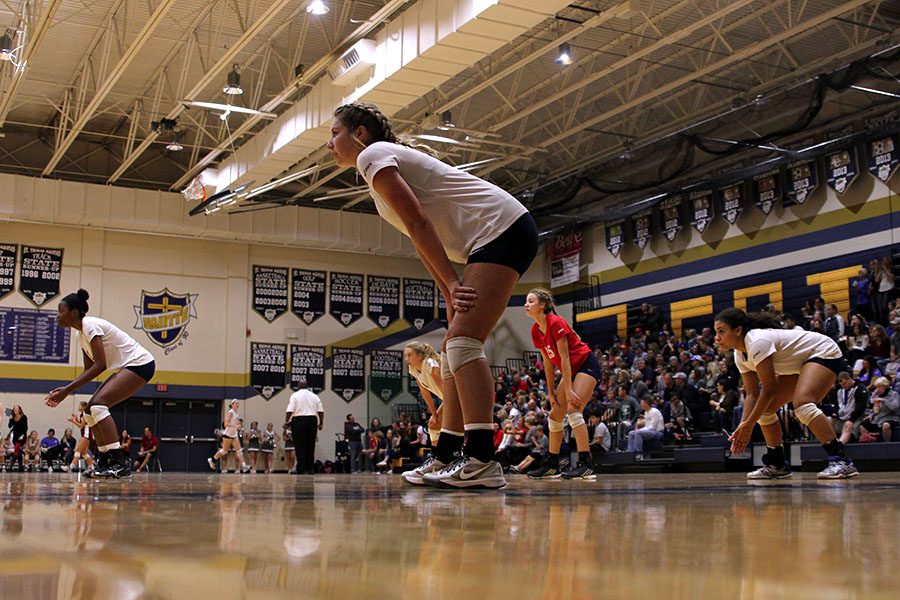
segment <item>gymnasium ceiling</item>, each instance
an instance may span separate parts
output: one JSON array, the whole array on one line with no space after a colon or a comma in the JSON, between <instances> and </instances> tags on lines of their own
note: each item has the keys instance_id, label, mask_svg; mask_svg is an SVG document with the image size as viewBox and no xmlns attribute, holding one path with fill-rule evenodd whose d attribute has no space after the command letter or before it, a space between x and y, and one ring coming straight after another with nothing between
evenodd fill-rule
<instances>
[{"instance_id":1,"label":"gymnasium ceiling","mask_svg":"<svg viewBox=\"0 0 900 600\"><path fill-rule=\"evenodd\" d=\"M899 94L900 1L878 0L576 0L395 113L400 132L441 134L463 144L431 143L453 164L477 164L472 171L511 191L536 213L543 230L620 212L660 190L753 164L793 145L803 144L897 109L899 99L849 87L847 83ZM263 119L235 137L246 117L233 113L226 123L204 109L180 107L183 98L224 103L223 85L233 64L240 66L243 105L257 107L275 101L274 114L284 112L326 74L310 73L310 66L335 58L361 37L370 37L414 2L391 0L326 0L331 10L326 15L310 15L303 0L0 0L0 25L29 32L24 48L17 49L21 70L8 61L0 63L0 172L179 192L203 167L214 167L267 126ZM285 175L314 166L314 175L283 185L258 198L261 208L295 204L338 210L375 211L352 172L336 170L323 146L284 170ZM177 130L154 134L150 124L177 112ZM435 116L450 110L455 129L434 132ZM560 42L570 44L573 62L566 66L555 63ZM704 152L703 144L736 151L725 155ZM166 149L176 132L184 150ZM830 73L830 86L821 86L813 78ZM759 143L723 143L757 138Z\"/></svg>"}]
</instances>

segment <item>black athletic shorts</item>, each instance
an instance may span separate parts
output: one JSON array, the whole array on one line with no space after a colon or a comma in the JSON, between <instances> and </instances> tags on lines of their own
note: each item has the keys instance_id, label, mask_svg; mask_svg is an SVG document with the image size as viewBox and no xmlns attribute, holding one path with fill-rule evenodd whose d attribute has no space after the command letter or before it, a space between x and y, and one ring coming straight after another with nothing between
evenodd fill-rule
<instances>
[{"instance_id":1,"label":"black athletic shorts","mask_svg":"<svg viewBox=\"0 0 900 600\"><path fill-rule=\"evenodd\" d=\"M149 382L155 374L155 361L151 361L143 365L124 367L128 370L134 373L140 377L146 382Z\"/></svg>"},{"instance_id":2,"label":"black athletic shorts","mask_svg":"<svg viewBox=\"0 0 900 600\"><path fill-rule=\"evenodd\" d=\"M593 352L590 352L587 356L584 361L575 374L580 373L584 373L592 377L598 381L601 379L602 373L602 368L599 362Z\"/></svg>"},{"instance_id":3,"label":"black athletic shorts","mask_svg":"<svg viewBox=\"0 0 900 600\"><path fill-rule=\"evenodd\" d=\"M838 376L841 372L848 372L848 366L843 358L827 358L813 357L806 361L806 363L814 363L819 364L833 371Z\"/></svg>"},{"instance_id":4,"label":"black athletic shorts","mask_svg":"<svg viewBox=\"0 0 900 600\"><path fill-rule=\"evenodd\" d=\"M534 220L530 213L524 213L498 237L489 243L474 250L468 257L467 264L482 263L500 264L512 268L522 277L533 261L537 253L539 243L538 238L538 231Z\"/></svg>"}]
</instances>

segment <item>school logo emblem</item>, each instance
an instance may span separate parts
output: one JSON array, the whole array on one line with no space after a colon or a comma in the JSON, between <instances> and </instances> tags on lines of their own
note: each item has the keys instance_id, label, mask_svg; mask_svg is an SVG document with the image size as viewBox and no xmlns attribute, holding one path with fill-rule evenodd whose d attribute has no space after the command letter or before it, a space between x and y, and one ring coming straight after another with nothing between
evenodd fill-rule
<instances>
[{"instance_id":1,"label":"school logo emblem","mask_svg":"<svg viewBox=\"0 0 900 600\"><path fill-rule=\"evenodd\" d=\"M390 322L390 317L387 315L381 315L378 319L378 323L380 327L384 328L388 326Z\"/></svg>"},{"instance_id":2,"label":"school logo emblem","mask_svg":"<svg viewBox=\"0 0 900 600\"><path fill-rule=\"evenodd\" d=\"M167 354L182 344L184 339L188 337L187 327L191 319L197 317L195 304L198 294L175 294L166 288L158 292L152 292L142 291L141 304L133 306L137 317L134 329L143 330L153 342L164 348Z\"/></svg>"},{"instance_id":3,"label":"school logo emblem","mask_svg":"<svg viewBox=\"0 0 900 600\"><path fill-rule=\"evenodd\" d=\"M266 400L271 399L275 392L275 388L272 386L264 386L261 391L261 394Z\"/></svg>"}]
</instances>

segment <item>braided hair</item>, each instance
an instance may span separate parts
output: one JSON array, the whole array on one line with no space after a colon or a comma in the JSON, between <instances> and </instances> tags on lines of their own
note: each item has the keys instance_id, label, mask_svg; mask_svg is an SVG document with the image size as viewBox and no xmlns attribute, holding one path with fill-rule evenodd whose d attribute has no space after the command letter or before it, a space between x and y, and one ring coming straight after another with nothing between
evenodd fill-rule
<instances>
[{"instance_id":1,"label":"braided hair","mask_svg":"<svg viewBox=\"0 0 900 600\"><path fill-rule=\"evenodd\" d=\"M427 145L414 143L407 139L396 135L390 121L377 105L369 102L359 101L343 105L337 108L334 113L334 117L339 118L344 125L352 132L359 126L365 127L369 134L368 144L364 143L353 135L354 139L362 146L366 146L381 141L397 144L421 151L433 157L437 157L437 152Z\"/></svg>"},{"instance_id":2,"label":"braided hair","mask_svg":"<svg viewBox=\"0 0 900 600\"><path fill-rule=\"evenodd\" d=\"M527 293L535 295L538 299L538 301L544 304L543 310L544 314L558 314L555 307L554 299L551 292L544 288L533 288Z\"/></svg>"}]
</instances>

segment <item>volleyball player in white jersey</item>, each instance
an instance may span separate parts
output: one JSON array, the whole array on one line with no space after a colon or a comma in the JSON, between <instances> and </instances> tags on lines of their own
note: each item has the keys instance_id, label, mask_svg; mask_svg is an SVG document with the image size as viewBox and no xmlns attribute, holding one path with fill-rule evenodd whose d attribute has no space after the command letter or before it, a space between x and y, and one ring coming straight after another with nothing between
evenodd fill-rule
<instances>
[{"instance_id":1,"label":"volleyball player in white jersey","mask_svg":"<svg viewBox=\"0 0 900 600\"><path fill-rule=\"evenodd\" d=\"M86 468L85 473L88 474L94 471L94 462L89 450L90 446L90 430L85 419L85 415L88 410L86 401L81 401L78 406L78 410L67 418L68 422L72 423L79 432L80 436L75 446L71 463L67 466L63 466L62 471L74 471L79 467L79 463L82 458L85 460Z\"/></svg>"},{"instance_id":2,"label":"volleyball player in white jersey","mask_svg":"<svg viewBox=\"0 0 900 600\"><path fill-rule=\"evenodd\" d=\"M374 104L354 103L337 108L328 146L338 166L356 167L366 182L380 216L412 240L417 253L446 299L449 324L441 358L444 397L443 424L438 443L439 457L461 450L465 436L465 454L444 468L422 476L426 483L440 487L461 488L476 487L499 488L506 484L500 464L493 460L493 382L484 351L484 342L507 306L515 284L531 263L538 249L537 226L525 207L504 190L473 175L446 164L421 151L400 144L388 119ZM465 264L461 279L452 263Z\"/></svg>"},{"instance_id":3,"label":"volleyball player in white jersey","mask_svg":"<svg viewBox=\"0 0 900 600\"><path fill-rule=\"evenodd\" d=\"M431 417L428 423L428 430L433 450L431 454L425 458L423 464L415 469L404 472L401 476L407 482L416 485L424 485L423 475L437 469L442 469L453 460L453 456L443 456L439 459L436 455L436 447L440 434L442 406L436 408L434 398L443 399L440 357L431 345L421 342L415 341L407 344L404 350L404 357L407 362L409 374L416 380L420 392L430 412Z\"/></svg>"},{"instance_id":4,"label":"volleyball player in white jersey","mask_svg":"<svg viewBox=\"0 0 900 600\"><path fill-rule=\"evenodd\" d=\"M830 465L817 476L823 479L842 479L859 475L852 461L845 456L844 445L836 437L830 422L817 405L833 388L837 376L845 367L840 349L831 338L814 332L782 329L776 320L764 314L748 313L736 308L728 308L719 313L715 320L716 341L722 350L735 350L735 362L742 375L746 396L742 422L730 437L732 454L741 454L748 445L754 425L758 422L763 430L768 450L763 459L764 467L747 475L751 479L774 479L788 477L792 474L783 449L781 427L774 412L788 402L792 403L796 417L810 429L825 449Z\"/></svg>"},{"instance_id":5,"label":"volleyball player in white jersey","mask_svg":"<svg viewBox=\"0 0 900 600\"><path fill-rule=\"evenodd\" d=\"M245 461L238 429L238 424L240 420L239 412L240 402L237 400L232 400L229 410L226 414L224 422L225 426L222 436L222 448L212 457L207 459L211 469L215 471L216 467L215 461L224 459L227 455L230 449L233 449L236 457L240 459L241 463L241 471L247 473L251 467ZM223 462L223 474L225 471Z\"/></svg>"},{"instance_id":6,"label":"volleyball player in white jersey","mask_svg":"<svg viewBox=\"0 0 900 600\"><path fill-rule=\"evenodd\" d=\"M121 450L118 431L114 420L110 414L109 408L129 398L151 380L155 372L155 362L152 354L131 337L113 324L103 319L87 316L89 293L80 288L77 293L67 295L59 302L57 321L60 326L75 329L83 355L86 369L76 379L66 386L55 389L46 396L46 404L54 408L70 394L108 370L113 371L112 375L100 386L90 399L85 418L99 450L98 468L91 475L95 478L121 478L131 476L130 457L125 457Z\"/></svg>"}]
</instances>

